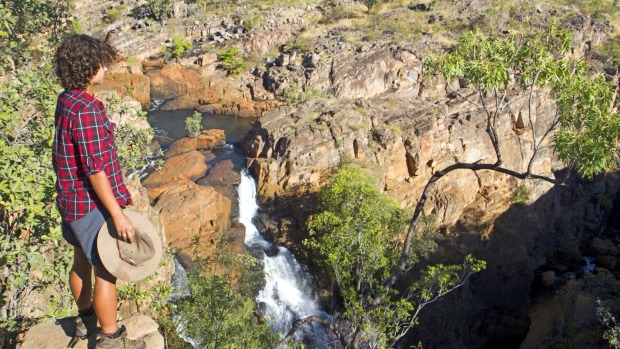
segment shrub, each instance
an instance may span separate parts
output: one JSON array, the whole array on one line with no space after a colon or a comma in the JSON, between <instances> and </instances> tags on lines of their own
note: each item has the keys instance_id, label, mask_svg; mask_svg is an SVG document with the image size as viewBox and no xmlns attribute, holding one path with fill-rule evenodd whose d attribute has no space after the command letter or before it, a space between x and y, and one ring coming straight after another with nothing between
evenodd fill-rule
<instances>
[{"instance_id":1,"label":"shrub","mask_svg":"<svg viewBox=\"0 0 620 349\"><path fill-rule=\"evenodd\" d=\"M161 22L163 21L165 17L169 16L172 12L173 8L172 7L172 0L149 0L148 5L155 19Z\"/></svg>"},{"instance_id":2,"label":"shrub","mask_svg":"<svg viewBox=\"0 0 620 349\"><path fill-rule=\"evenodd\" d=\"M177 58L182 54L193 47L191 46L193 45L191 40L185 37L178 36L174 38L173 37L172 57Z\"/></svg>"},{"instance_id":3,"label":"shrub","mask_svg":"<svg viewBox=\"0 0 620 349\"><path fill-rule=\"evenodd\" d=\"M513 194L511 200L512 203L516 205L524 205L528 200L530 195L530 191L527 186L523 185L520 185Z\"/></svg>"},{"instance_id":4,"label":"shrub","mask_svg":"<svg viewBox=\"0 0 620 349\"><path fill-rule=\"evenodd\" d=\"M229 74L234 76L242 72L245 68L245 64L243 60L243 54L240 48L236 46L232 46L226 50L220 51L220 60Z\"/></svg>"},{"instance_id":5,"label":"shrub","mask_svg":"<svg viewBox=\"0 0 620 349\"><path fill-rule=\"evenodd\" d=\"M186 125L186 130L188 131L188 135L193 138L198 137L201 131L202 127L201 128L202 115L199 111L195 111L192 116L187 117L185 121Z\"/></svg>"},{"instance_id":6,"label":"shrub","mask_svg":"<svg viewBox=\"0 0 620 349\"><path fill-rule=\"evenodd\" d=\"M117 21L120 17L120 13L117 9L111 8L112 9L107 9L103 18L103 21L106 23L113 23Z\"/></svg>"}]
</instances>

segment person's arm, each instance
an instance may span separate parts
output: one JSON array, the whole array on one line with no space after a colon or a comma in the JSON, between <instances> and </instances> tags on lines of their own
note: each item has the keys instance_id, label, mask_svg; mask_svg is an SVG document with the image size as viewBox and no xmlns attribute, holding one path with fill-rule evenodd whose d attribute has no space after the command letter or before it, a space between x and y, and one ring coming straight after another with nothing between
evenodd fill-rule
<instances>
[{"instance_id":1,"label":"person's arm","mask_svg":"<svg viewBox=\"0 0 620 349\"><path fill-rule=\"evenodd\" d=\"M132 243L134 240L134 228L129 218L124 214L113 193L108 177L104 170L105 166L102 156L106 149L105 145L108 130L105 126L106 121L104 112L97 106L91 103L78 111L78 115L73 126L73 138L77 145L80 162L83 170L90 181L97 196L111 216L117 233L123 240Z\"/></svg>"},{"instance_id":2,"label":"person's arm","mask_svg":"<svg viewBox=\"0 0 620 349\"><path fill-rule=\"evenodd\" d=\"M133 225L130 219L123 213L122 209L117 202L112 190L106 174L103 170L99 172L95 173L88 176L93 188L99 199L111 216L118 234L126 241L133 244L135 234Z\"/></svg>"}]
</instances>

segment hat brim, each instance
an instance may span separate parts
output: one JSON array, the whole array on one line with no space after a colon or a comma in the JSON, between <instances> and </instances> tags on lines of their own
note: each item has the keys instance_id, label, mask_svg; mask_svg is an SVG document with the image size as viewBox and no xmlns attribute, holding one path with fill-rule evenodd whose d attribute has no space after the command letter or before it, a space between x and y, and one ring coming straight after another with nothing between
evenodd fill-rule
<instances>
[{"instance_id":1,"label":"hat brim","mask_svg":"<svg viewBox=\"0 0 620 349\"><path fill-rule=\"evenodd\" d=\"M117 236L114 224L111 218L105 222L98 233L97 242L98 253L103 265L111 274L119 279L129 281L138 281L143 279L153 273L158 266L163 254L161 238L152 223L143 215L134 211L125 210L124 212L132 222L135 230L141 234L149 234L155 251L153 257L138 266L133 266L128 263L121 260L118 249L116 244Z\"/></svg>"}]
</instances>

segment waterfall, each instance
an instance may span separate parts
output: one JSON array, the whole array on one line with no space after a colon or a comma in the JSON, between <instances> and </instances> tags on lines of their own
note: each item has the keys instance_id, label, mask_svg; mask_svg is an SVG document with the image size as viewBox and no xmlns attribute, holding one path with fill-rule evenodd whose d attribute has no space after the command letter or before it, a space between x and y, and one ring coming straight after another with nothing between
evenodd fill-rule
<instances>
[{"instance_id":1,"label":"waterfall","mask_svg":"<svg viewBox=\"0 0 620 349\"><path fill-rule=\"evenodd\" d=\"M155 100L151 100L150 107L149 105L148 111L152 111L159 110L160 106L164 104L167 100L165 99L153 99Z\"/></svg>"},{"instance_id":2,"label":"waterfall","mask_svg":"<svg viewBox=\"0 0 620 349\"><path fill-rule=\"evenodd\" d=\"M186 271L179 260L175 256L174 261L174 272L171 279L171 291L168 296L168 300L173 303L191 297L191 293L188 279ZM187 322L184 318L173 312L173 321L175 325L177 334L186 342L190 344L194 349L198 349L198 343L194 340L185 334L185 330Z\"/></svg>"},{"instance_id":3,"label":"waterfall","mask_svg":"<svg viewBox=\"0 0 620 349\"><path fill-rule=\"evenodd\" d=\"M239 203L239 222L246 227L245 243L248 248L260 248L264 255L263 262L266 282L256 299L260 306L272 329L284 336L290 329L293 321L313 315L331 319L330 315L321 310L317 303L314 294L314 289L307 274L289 250L284 247L278 246L263 239L257 228L252 221L258 209L258 205L256 197L256 187L254 179L244 170L241 174L241 181L238 187ZM327 348L325 342L329 339L321 325L316 324L311 327L307 326L301 331L297 331L296 340L310 341L313 347L320 348Z\"/></svg>"}]
</instances>

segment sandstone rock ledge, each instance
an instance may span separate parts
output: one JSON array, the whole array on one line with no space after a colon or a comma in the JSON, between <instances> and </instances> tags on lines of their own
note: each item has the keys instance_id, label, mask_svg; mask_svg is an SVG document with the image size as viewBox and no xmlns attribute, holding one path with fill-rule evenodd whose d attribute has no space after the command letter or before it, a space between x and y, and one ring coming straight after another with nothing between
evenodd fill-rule
<instances>
[{"instance_id":1,"label":"sandstone rock ledge","mask_svg":"<svg viewBox=\"0 0 620 349\"><path fill-rule=\"evenodd\" d=\"M64 319L51 320L37 325L31 328L27 333L24 340L19 349L52 349L67 348L70 341L75 330L75 324L74 317L62 318ZM164 349L164 337L157 331L158 325L150 316L138 315L120 322L127 327L128 335L128 339L135 339L142 338L145 340L147 349ZM79 340L73 349L90 349L95 347L96 341L96 335L94 334L86 340Z\"/></svg>"}]
</instances>

